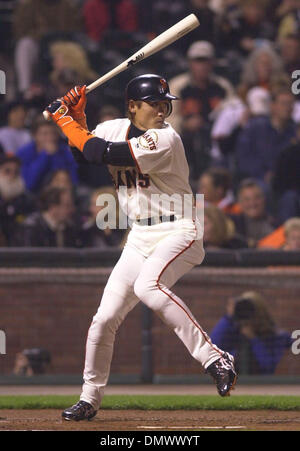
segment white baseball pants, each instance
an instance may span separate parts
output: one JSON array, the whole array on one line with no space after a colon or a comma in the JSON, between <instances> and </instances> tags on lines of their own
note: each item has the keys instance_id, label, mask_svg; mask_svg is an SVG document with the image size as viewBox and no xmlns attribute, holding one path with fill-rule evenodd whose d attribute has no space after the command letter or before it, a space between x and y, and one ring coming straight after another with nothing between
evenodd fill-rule
<instances>
[{"instance_id":1,"label":"white baseball pants","mask_svg":"<svg viewBox=\"0 0 300 451\"><path fill-rule=\"evenodd\" d=\"M196 239L195 224L191 221L177 221L173 223L164 223L151 226L142 226L134 225L129 235L128 240L120 258L113 270L105 287L99 308L92 321L87 338L83 389L80 399L90 403L95 409L99 408L104 391L109 375L116 331L128 313L140 300L154 311L180 338L192 356L206 368L220 357L221 350L212 344L208 335L204 332L191 312L184 302L170 290L177 280L186 273L194 266L201 263L204 257L202 240Z\"/></svg>"}]
</instances>

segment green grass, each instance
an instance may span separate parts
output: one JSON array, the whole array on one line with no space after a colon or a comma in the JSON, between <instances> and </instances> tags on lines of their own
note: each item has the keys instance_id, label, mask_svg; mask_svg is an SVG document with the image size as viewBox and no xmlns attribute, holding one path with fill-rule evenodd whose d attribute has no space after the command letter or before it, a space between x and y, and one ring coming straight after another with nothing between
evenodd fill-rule
<instances>
[{"instance_id":1,"label":"green grass","mask_svg":"<svg viewBox=\"0 0 300 451\"><path fill-rule=\"evenodd\" d=\"M254 410L264 409L273 410L295 410L300 411L300 396L269 396L233 395L227 398L222 398L218 396L202 395L204 396L164 395L134 395L130 396L126 395L109 395L103 398L102 409L130 409L153 410ZM43 396L33 396L0 396L0 409L46 409L51 408L58 409L62 409L71 405L78 401L78 396L47 395Z\"/></svg>"}]
</instances>

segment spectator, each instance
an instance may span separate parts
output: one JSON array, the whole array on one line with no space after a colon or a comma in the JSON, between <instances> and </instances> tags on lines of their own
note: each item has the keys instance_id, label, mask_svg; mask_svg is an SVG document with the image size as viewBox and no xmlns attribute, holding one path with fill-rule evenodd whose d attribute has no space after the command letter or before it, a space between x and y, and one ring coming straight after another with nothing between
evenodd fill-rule
<instances>
[{"instance_id":1,"label":"spectator","mask_svg":"<svg viewBox=\"0 0 300 451\"><path fill-rule=\"evenodd\" d=\"M146 2L139 0L138 3L139 5L138 10L140 29L153 37L161 33L182 19L186 14L186 2L182 0L174 0L171 2L167 0L153 0L150 2Z\"/></svg>"},{"instance_id":2,"label":"spectator","mask_svg":"<svg viewBox=\"0 0 300 451\"><path fill-rule=\"evenodd\" d=\"M223 248L232 249L243 248L247 247L247 242L236 233L234 224L231 219L227 217L219 208L211 204L206 204L204 211L204 237L203 237L205 249L218 249Z\"/></svg>"},{"instance_id":3,"label":"spectator","mask_svg":"<svg viewBox=\"0 0 300 451\"><path fill-rule=\"evenodd\" d=\"M280 225L288 219L295 216L300 216L300 123L297 126L297 133L294 142L286 148L281 151L277 159L272 184L274 192L278 200L277 209L277 224Z\"/></svg>"},{"instance_id":4,"label":"spectator","mask_svg":"<svg viewBox=\"0 0 300 451\"><path fill-rule=\"evenodd\" d=\"M273 374L285 351L291 346L292 342L290 334L284 331L278 329L266 306L266 301L260 293L254 291L245 292L239 297L235 299L229 299L227 306L227 312L215 326L210 335L214 343L218 346L234 355L239 374Z\"/></svg>"},{"instance_id":5,"label":"spectator","mask_svg":"<svg viewBox=\"0 0 300 451\"><path fill-rule=\"evenodd\" d=\"M280 43L280 53L284 66L285 71L286 71L290 77L294 71L299 69L300 53L300 35L292 34L288 34Z\"/></svg>"},{"instance_id":6,"label":"spectator","mask_svg":"<svg viewBox=\"0 0 300 451\"><path fill-rule=\"evenodd\" d=\"M261 40L273 40L275 32L274 27L268 19L266 15L266 3L262 0L244 0L239 3L238 9L234 3L233 8L231 4L225 11L223 17L221 17L219 28L218 45L222 48L224 53L234 50L241 56L246 56L255 49L255 48Z\"/></svg>"},{"instance_id":7,"label":"spectator","mask_svg":"<svg viewBox=\"0 0 300 451\"><path fill-rule=\"evenodd\" d=\"M34 211L35 205L33 197L26 191L24 181L20 173L20 160L14 156L4 155L0 155L0 229L5 239L6 246L11 246L19 224L23 222L25 218L25 216Z\"/></svg>"},{"instance_id":8,"label":"spectator","mask_svg":"<svg viewBox=\"0 0 300 451\"><path fill-rule=\"evenodd\" d=\"M259 241L258 246L261 249L272 249L295 250L299 250L299 236L300 238L299 229L299 217L289 219L282 225L277 228L270 234Z\"/></svg>"},{"instance_id":9,"label":"spectator","mask_svg":"<svg viewBox=\"0 0 300 451\"><path fill-rule=\"evenodd\" d=\"M27 1L18 2L13 17L13 25L14 37L16 41L15 56L15 64L17 76L17 83L19 92L26 94L34 80L34 74L38 63L39 47L42 38L51 33L59 32L68 33L73 33L80 30L80 19L77 8L68 0L25 0Z\"/></svg>"},{"instance_id":10,"label":"spectator","mask_svg":"<svg viewBox=\"0 0 300 451\"><path fill-rule=\"evenodd\" d=\"M251 177L255 178L268 189L271 180L277 158L281 150L288 146L295 136L296 130L296 125L291 118L294 104L294 98L291 92L287 90L281 90L274 95L272 100L270 117L259 116L250 119L237 138L236 149L237 167L240 178Z\"/></svg>"},{"instance_id":11,"label":"spectator","mask_svg":"<svg viewBox=\"0 0 300 451\"><path fill-rule=\"evenodd\" d=\"M233 89L229 82L223 78L213 74L214 49L211 43L203 41L196 41L189 49L187 54L190 69L188 73L181 74L171 80L170 84L170 88L181 100L174 102L173 111L171 116L168 120L178 133L180 133L186 150L187 159L190 169L191 182L196 181L199 177L211 164L211 139L212 113L221 107L222 103L233 94Z\"/></svg>"},{"instance_id":12,"label":"spectator","mask_svg":"<svg viewBox=\"0 0 300 451\"><path fill-rule=\"evenodd\" d=\"M69 148L65 143L60 140L58 132L55 126L52 122L48 122L42 118L38 118L34 124L32 129L33 141L22 147L18 150L17 155L20 159L22 163L22 174L24 178L27 189L35 193L43 186L45 179L57 169L65 169L71 174L73 184L77 184L77 176L76 165Z\"/></svg>"},{"instance_id":13,"label":"spectator","mask_svg":"<svg viewBox=\"0 0 300 451\"><path fill-rule=\"evenodd\" d=\"M51 174L48 180L45 181L45 187L50 188L56 187L66 189L72 191L73 189L73 185L71 177L68 171L63 169L58 169Z\"/></svg>"},{"instance_id":14,"label":"spectator","mask_svg":"<svg viewBox=\"0 0 300 451\"><path fill-rule=\"evenodd\" d=\"M294 8L295 4L295 0L271 0L270 4L269 5L269 12L273 18L274 22L275 22L277 27L282 19L292 12Z\"/></svg>"},{"instance_id":15,"label":"spectator","mask_svg":"<svg viewBox=\"0 0 300 451\"><path fill-rule=\"evenodd\" d=\"M100 76L90 67L90 63L87 55L83 47L79 44L75 42L65 41L55 41L50 46L50 52L53 70L50 75L51 82L55 84L62 70L67 69L73 70L77 75L77 83L81 84L85 84L96 80Z\"/></svg>"},{"instance_id":16,"label":"spectator","mask_svg":"<svg viewBox=\"0 0 300 451\"><path fill-rule=\"evenodd\" d=\"M174 77L170 82L170 90L182 100L174 102L172 117L168 120L177 132L187 131L192 133L199 130L205 123L210 123L209 115L217 108L221 106L222 101L233 95L234 91L230 83L225 79L214 74L214 48L211 43L204 41L196 41L190 47L187 53L189 65L189 72Z\"/></svg>"},{"instance_id":17,"label":"spectator","mask_svg":"<svg viewBox=\"0 0 300 451\"><path fill-rule=\"evenodd\" d=\"M16 354L15 362L14 367L13 374L17 375L26 376L32 376L36 374L42 374L46 373L49 368L51 361L51 355L49 351L45 349L39 348L33 348L31 349L24 349L23 351Z\"/></svg>"},{"instance_id":18,"label":"spectator","mask_svg":"<svg viewBox=\"0 0 300 451\"><path fill-rule=\"evenodd\" d=\"M193 42L205 40L214 44L215 43L216 25L216 16L215 12L211 9L209 0L190 0L186 3L188 3L186 14L187 15L192 13L196 15L201 25L200 27L196 28L193 32L188 34L184 39L185 43L185 48L189 47Z\"/></svg>"},{"instance_id":19,"label":"spectator","mask_svg":"<svg viewBox=\"0 0 300 451\"><path fill-rule=\"evenodd\" d=\"M232 189L232 178L230 173L226 168L213 167L205 171L201 176L198 182L198 192L204 195L204 200L216 206L226 214L232 214L237 213L240 211L238 206L235 202Z\"/></svg>"},{"instance_id":20,"label":"spectator","mask_svg":"<svg viewBox=\"0 0 300 451\"><path fill-rule=\"evenodd\" d=\"M115 246L120 246L125 234L123 230L118 228L118 213L119 209L117 199L114 188L108 186L93 191L90 197L89 213L89 217L86 218L82 226L82 241L84 247L93 247L105 249ZM104 230L98 227L97 222L97 217L100 211L107 207L97 205L97 200L100 195L112 195L115 202L110 205L108 203L109 214L112 218L116 218L116 228L105 228ZM109 217L104 219L108 221Z\"/></svg>"},{"instance_id":21,"label":"spectator","mask_svg":"<svg viewBox=\"0 0 300 451\"><path fill-rule=\"evenodd\" d=\"M6 125L0 128L0 142L5 152L15 154L18 149L19 148L24 145L31 141L31 136L29 132L25 127L26 113L26 108L24 102L15 101L10 103L6 106L7 112L7 118Z\"/></svg>"},{"instance_id":22,"label":"spectator","mask_svg":"<svg viewBox=\"0 0 300 451\"><path fill-rule=\"evenodd\" d=\"M134 2L131 0L86 0L83 7L83 11L86 33L94 42L100 42L103 37L103 34L108 30L116 30L132 32L138 30L138 18L137 9Z\"/></svg>"},{"instance_id":23,"label":"spectator","mask_svg":"<svg viewBox=\"0 0 300 451\"><path fill-rule=\"evenodd\" d=\"M233 97L223 103L222 107L213 115L214 121L211 132L212 144L211 155L215 164L224 166L235 172L236 164L234 152L238 135L241 130L246 124L251 117L263 115L267 117L270 113L271 103L271 95L265 88L255 87L249 90L246 97L246 102L244 102L238 97Z\"/></svg>"},{"instance_id":24,"label":"spectator","mask_svg":"<svg viewBox=\"0 0 300 451\"><path fill-rule=\"evenodd\" d=\"M270 44L265 44L252 52L244 63L241 78L241 82L238 88L239 94L244 100L250 88L257 86L262 87L270 91L275 81L283 76L284 70L283 61Z\"/></svg>"},{"instance_id":25,"label":"spectator","mask_svg":"<svg viewBox=\"0 0 300 451\"><path fill-rule=\"evenodd\" d=\"M220 166L220 165L235 171L235 164L234 151L237 137L241 127L243 124L245 116L248 116L248 109L246 104L241 99L235 96L223 102L222 107L218 108L211 116L213 118L213 122L211 130L211 150L210 152L213 165Z\"/></svg>"},{"instance_id":26,"label":"spectator","mask_svg":"<svg viewBox=\"0 0 300 451\"><path fill-rule=\"evenodd\" d=\"M300 4L299 0L291 0L288 2L284 2L289 4L289 11L283 15L282 19L279 24L278 31L277 39L280 41L284 39L287 35L292 34L296 34L300 32Z\"/></svg>"},{"instance_id":27,"label":"spectator","mask_svg":"<svg viewBox=\"0 0 300 451\"><path fill-rule=\"evenodd\" d=\"M285 243L283 247L284 250L295 250L300 251L300 217L293 217L295 218L291 218L284 223L284 227Z\"/></svg>"},{"instance_id":28,"label":"spectator","mask_svg":"<svg viewBox=\"0 0 300 451\"><path fill-rule=\"evenodd\" d=\"M40 210L27 217L20 230L20 241L19 245L23 246L44 247L77 247L81 245L78 228L73 221L74 205L72 195L69 189L57 188L48 188L41 193L40 200Z\"/></svg>"},{"instance_id":29,"label":"spectator","mask_svg":"<svg viewBox=\"0 0 300 451\"><path fill-rule=\"evenodd\" d=\"M240 206L240 214L231 216L236 228L237 233L241 235L247 242L249 247L255 247L258 241L272 232L274 228L272 224L272 220L268 216L266 210L266 198L264 192L258 183L252 179L245 179L241 184L238 191L238 202Z\"/></svg>"}]
</instances>

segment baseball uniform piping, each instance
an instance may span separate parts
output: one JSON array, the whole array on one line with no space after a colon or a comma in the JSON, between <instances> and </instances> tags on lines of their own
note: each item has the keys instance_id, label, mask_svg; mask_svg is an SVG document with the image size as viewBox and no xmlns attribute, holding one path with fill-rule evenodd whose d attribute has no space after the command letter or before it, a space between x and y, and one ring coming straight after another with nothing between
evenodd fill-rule
<instances>
[{"instance_id":1,"label":"baseball uniform piping","mask_svg":"<svg viewBox=\"0 0 300 451\"><path fill-rule=\"evenodd\" d=\"M164 289L160 287L160 279L163 273L172 262L178 257L191 247L195 241L196 240L192 240L190 244L181 251L166 264L159 275L156 284L159 290L163 292L166 295L177 305L181 308L192 322L200 331L204 338L206 342L212 346L212 348L222 356L222 354L219 350L215 348L205 332L202 329L199 324L197 324L189 314L184 308L184 307L177 302L171 295L163 290Z\"/></svg>"}]
</instances>

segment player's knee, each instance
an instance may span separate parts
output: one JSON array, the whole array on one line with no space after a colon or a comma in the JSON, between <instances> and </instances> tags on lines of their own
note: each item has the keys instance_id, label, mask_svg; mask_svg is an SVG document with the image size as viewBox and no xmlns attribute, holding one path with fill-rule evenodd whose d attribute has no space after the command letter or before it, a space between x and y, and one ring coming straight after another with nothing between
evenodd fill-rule
<instances>
[{"instance_id":1,"label":"player's knee","mask_svg":"<svg viewBox=\"0 0 300 451\"><path fill-rule=\"evenodd\" d=\"M118 317L110 314L100 313L102 314L96 314L93 318L93 320L89 330L89 338L93 341L97 342L104 337L113 334L115 334L118 328L119 324Z\"/></svg>"},{"instance_id":2,"label":"player's knee","mask_svg":"<svg viewBox=\"0 0 300 451\"><path fill-rule=\"evenodd\" d=\"M139 277L138 277L134 285L134 292L135 294L142 302L147 299L156 288L156 286L155 281L146 280L145 278Z\"/></svg>"},{"instance_id":3,"label":"player's knee","mask_svg":"<svg viewBox=\"0 0 300 451\"><path fill-rule=\"evenodd\" d=\"M160 308L160 295L159 287L156 280L147 280L144 278L138 278L135 283L134 288L134 292L141 302L142 302L148 307L153 310L156 310Z\"/></svg>"}]
</instances>

